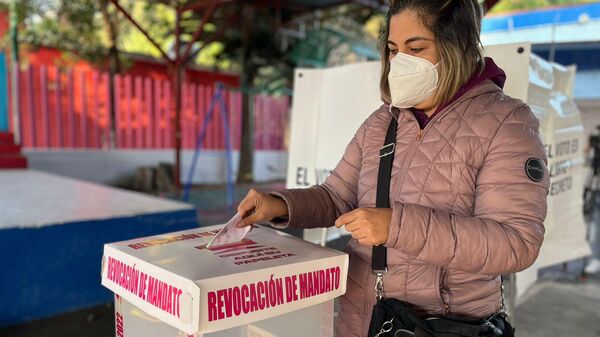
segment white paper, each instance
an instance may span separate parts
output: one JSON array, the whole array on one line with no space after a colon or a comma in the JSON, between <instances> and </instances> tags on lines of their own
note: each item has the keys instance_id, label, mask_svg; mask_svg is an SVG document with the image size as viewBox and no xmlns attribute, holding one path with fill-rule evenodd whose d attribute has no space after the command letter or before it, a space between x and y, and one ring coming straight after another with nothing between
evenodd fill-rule
<instances>
[{"instance_id":1,"label":"white paper","mask_svg":"<svg viewBox=\"0 0 600 337\"><path fill-rule=\"evenodd\" d=\"M242 228L237 227L237 224L242 220L241 215L237 214L226 223L226 224L210 242L207 246L207 248L229 244L238 242L242 241L249 231L251 230L252 226L246 226Z\"/></svg>"}]
</instances>

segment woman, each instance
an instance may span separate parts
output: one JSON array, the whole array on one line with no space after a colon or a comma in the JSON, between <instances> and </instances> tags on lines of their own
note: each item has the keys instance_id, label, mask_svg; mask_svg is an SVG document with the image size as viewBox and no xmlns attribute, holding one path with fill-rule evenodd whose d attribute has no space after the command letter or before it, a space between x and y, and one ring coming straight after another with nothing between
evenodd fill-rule
<instances>
[{"instance_id":1,"label":"woman","mask_svg":"<svg viewBox=\"0 0 600 337\"><path fill-rule=\"evenodd\" d=\"M397 0L390 3L382 55L381 93L384 104L363 123L348 146L342 159L323 185L268 194L251 191L237 209L244 217L244 225L266 220L299 228L343 226L353 235L347 249L350 259L347 293L341 298L341 309L336 321L338 336L367 336L372 307L376 301L374 290L375 277L370 270L372 245L384 244L387 248L388 273L385 277L385 296L403 300L424 316L471 318L487 318L502 309L501 275L520 271L531 265L537 257L543 238L549 180L544 149L538 134L538 121L523 102L506 96L502 90L506 74L488 58L483 58L480 41L481 9L476 0ZM380 151L391 118L396 118L398 123L390 192L391 208L374 208Z\"/></svg>"}]
</instances>

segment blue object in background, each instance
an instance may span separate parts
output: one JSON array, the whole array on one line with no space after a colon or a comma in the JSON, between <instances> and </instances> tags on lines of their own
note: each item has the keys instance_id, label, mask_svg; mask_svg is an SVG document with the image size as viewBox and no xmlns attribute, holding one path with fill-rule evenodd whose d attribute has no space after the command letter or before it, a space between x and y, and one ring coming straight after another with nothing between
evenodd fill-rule
<instances>
[{"instance_id":1,"label":"blue object in background","mask_svg":"<svg viewBox=\"0 0 600 337\"><path fill-rule=\"evenodd\" d=\"M193 178L203 142L204 142L207 131L208 124L211 122L216 104L219 104L220 111L224 134L226 149L225 148L227 164L227 206L229 209L233 209L234 203L234 193L233 170L232 147L228 119L227 117L228 113L223 95L223 84L219 82L211 100L208 111L204 119L200 132L196 141L196 145L191 165L188 174L187 182L184 187L184 191L182 200L188 202L193 182Z\"/></svg>"},{"instance_id":2,"label":"blue object in background","mask_svg":"<svg viewBox=\"0 0 600 337\"><path fill-rule=\"evenodd\" d=\"M482 26L482 32L484 33L517 29L530 28L538 26L571 23L575 23L579 21L583 14L587 19L592 20L600 19L600 3L589 4L566 6L544 8L526 11L511 13L505 13L487 16L483 19Z\"/></svg>"},{"instance_id":3,"label":"blue object in background","mask_svg":"<svg viewBox=\"0 0 600 337\"><path fill-rule=\"evenodd\" d=\"M4 53L0 52L0 132L4 132L8 131L8 94L7 77L6 58Z\"/></svg>"},{"instance_id":4,"label":"blue object in background","mask_svg":"<svg viewBox=\"0 0 600 337\"><path fill-rule=\"evenodd\" d=\"M563 65L577 65L577 72L586 71L592 71L600 69L600 43L593 44L592 42L587 44L581 44L577 45L575 44L557 45L555 50L554 61ZM532 45L532 51L539 56L545 59L549 59L551 46L549 45Z\"/></svg>"},{"instance_id":5,"label":"blue object in background","mask_svg":"<svg viewBox=\"0 0 600 337\"><path fill-rule=\"evenodd\" d=\"M0 327L10 326L33 320L109 302L113 300L113 294L101 285L101 264L103 253L103 245L108 242L113 242L183 230L197 227L195 208L161 213L50 225L36 228L13 228L0 230Z\"/></svg>"}]
</instances>

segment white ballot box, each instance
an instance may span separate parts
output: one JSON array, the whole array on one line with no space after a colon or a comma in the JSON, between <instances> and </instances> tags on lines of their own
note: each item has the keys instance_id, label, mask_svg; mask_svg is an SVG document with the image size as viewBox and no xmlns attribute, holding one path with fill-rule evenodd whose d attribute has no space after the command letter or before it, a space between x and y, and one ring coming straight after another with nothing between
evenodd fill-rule
<instances>
[{"instance_id":1,"label":"white ballot box","mask_svg":"<svg viewBox=\"0 0 600 337\"><path fill-rule=\"evenodd\" d=\"M137 239L105 245L102 266L102 284L115 293L116 336L134 336L163 337L177 336L234 337L259 337L332 336L333 312L333 299L345 293L348 264L348 256L341 252L316 245L266 227L256 227L240 242L207 248L207 244L222 226L214 226Z\"/></svg>"}]
</instances>

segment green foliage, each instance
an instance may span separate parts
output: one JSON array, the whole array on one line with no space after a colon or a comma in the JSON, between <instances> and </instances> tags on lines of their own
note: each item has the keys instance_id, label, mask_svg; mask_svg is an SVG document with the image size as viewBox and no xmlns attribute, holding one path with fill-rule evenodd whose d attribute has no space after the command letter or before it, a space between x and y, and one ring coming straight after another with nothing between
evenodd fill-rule
<instances>
[{"instance_id":1,"label":"green foliage","mask_svg":"<svg viewBox=\"0 0 600 337\"><path fill-rule=\"evenodd\" d=\"M104 55L103 51L105 47L99 34L102 29L102 22L98 14L99 2L95 0L25 0L17 3L20 22L19 27L19 42L31 48L42 46L51 46L63 51L75 54L93 62L101 62Z\"/></svg>"},{"instance_id":2,"label":"green foliage","mask_svg":"<svg viewBox=\"0 0 600 337\"><path fill-rule=\"evenodd\" d=\"M20 0L16 1L17 15L19 22L22 22L26 17L33 9L34 4L35 0ZM14 0L0 0L0 9L4 11L8 12L10 7L10 3Z\"/></svg>"},{"instance_id":3,"label":"green foliage","mask_svg":"<svg viewBox=\"0 0 600 337\"><path fill-rule=\"evenodd\" d=\"M136 2L132 7L130 13L159 45L164 51L169 51L172 57L175 41L174 37L175 17L175 10L171 7L155 2ZM231 60L218 57L223 51L223 43L219 40L206 45L202 42L212 35L217 29L216 25L219 20L206 23L204 29L204 34L199 42L195 44L192 50L201 49L190 62L198 65L223 70L232 70L232 64ZM143 54L159 58L161 54L159 50L149 42L143 34L136 29L131 29L128 34L121 35L119 42L119 49L128 53ZM186 12L181 19L182 39L185 48L185 43L191 40L192 36L200 24L200 13L194 12ZM131 26L130 22L123 22L124 26ZM182 0L182 4L187 3Z\"/></svg>"},{"instance_id":4,"label":"green foliage","mask_svg":"<svg viewBox=\"0 0 600 337\"><path fill-rule=\"evenodd\" d=\"M289 56L298 40L291 40L284 51L279 35L275 33L277 25L277 14L274 6L256 6L240 1L219 6L210 18L199 41L192 46L189 62L205 67L242 73L246 86L255 86L272 91L291 87L292 73L297 61ZM107 50L111 44L110 26L114 26L117 51L128 53L143 54L161 58L161 52L138 30L110 3L105 8L106 0L22 0L17 2L21 21L20 42L30 47L51 46L66 52L67 58L80 57L96 63L106 64ZM174 56L175 39L174 35L175 9L158 1L120 0L119 2L168 55ZM201 22L204 10L185 12L181 19L182 47L181 51L185 50ZM361 25L371 17L373 10L359 10L359 5L348 5L339 10L330 10L326 12L323 20L332 20L336 18L350 16ZM180 4L193 3L198 0L182 0ZM10 0L0 0L1 4ZM111 25L106 22L107 16Z\"/></svg>"}]
</instances>

